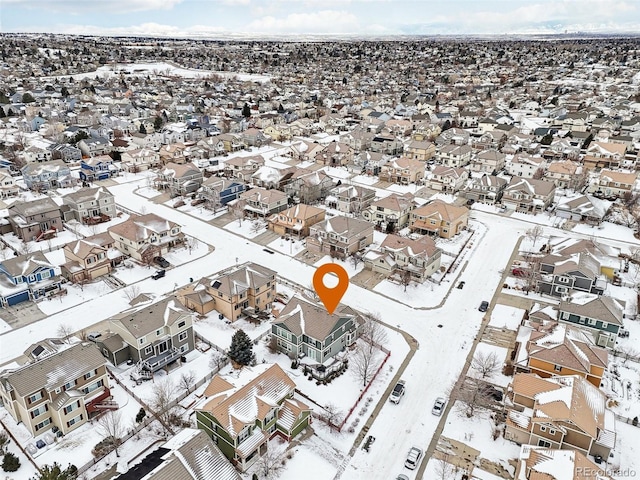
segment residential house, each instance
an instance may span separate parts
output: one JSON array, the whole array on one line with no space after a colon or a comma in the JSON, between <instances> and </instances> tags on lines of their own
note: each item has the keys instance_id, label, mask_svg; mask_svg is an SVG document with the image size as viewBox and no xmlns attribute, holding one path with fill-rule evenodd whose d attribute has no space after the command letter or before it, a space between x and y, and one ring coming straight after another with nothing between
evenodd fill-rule
<instances>
[{"instance_id":1,"label":"residential house","mask_svg":"<svg viewBox=\"0 0 640 480\"><path fill-rule=\"evenodd\" d=\"M431 237L423 236L415 240L390 233L384 240L378 249L368 251L364 257L365 267L375 272L383 274L387 277L398 275L403 284L406 278L422 284L426 279L439 270L441 262L441 252Z\"/></svg>"},{"instance_id":2,"label":"residential house","mask_svg":"<svg viewBox=\"0 0 640 480\"><path fill-rule=\"evenodd\" d=\"M546 168L546 160L540 156L534 156L523 153L517 153L511 160L506 162L506 169L508 174L514 176L524 178L534 178L534 176L541 178Z\"/></svg>"},{"instance_id":3,"label":"residential house","mask_svg":"<svg viewBox=\"0 0 640 480\"><path fill-rule=\"evenodd\" d=\"M601 273L599 260L588 251L572 253L552 253L545 256L539 262L539 276L537 280L537 291L541 293L559 297L571 295L572 291L590 293L601 295L606 287L606 279Z\"/></svg>"},{"instance_id":4,"label":"residential house","mask_svg":"<svg viewBox=\"0 0 640 480\"><path fill-rule=\"evenodd\" d=\"M371 152L381 153L389 155L398 155L403 153L404 149L404 145L401 139L388 132L373 136L370 147Z\"/></svg>"},{"instance_id":5,"label":"residential house","mask_svg":"<svg viewBox=\"0 0 640 480\"><path fill-rule=\"evenodd\" d=\"M124 343L120 342L119 349L127 349L128 356L125 360L131 360L136 363L138 372L155 372L174 362L195 348L195 340L193 330L194 313L183 305L175 296L172 295L157 301L153 299L142 301L130 308L107 319L110 331L118 335ZM125 356L116 356L116 352L102 352L110 357L115 356L121 359Z\"/></svg>"},{"instance_id":6,"label":"residential house","mask_svg":"<svg viewBox=\"0 0 640 480\"><path fill-rule=\"evenodd\" d=\"M220 450L240 471L244 472L268 452L268 440L277 435L289 442L310 425L311 419L311 409L303 402L293 398L296 384L278 364L260 364L252 367L244 367L238 375L214 376L204 392L204 398L195 406L197 427L211 437Z\"/></svg>"},{"instance_id":7,"label":"residential house","mask_svg":"<svg viewBox=\"0 0 640 480\"><path fill-rule=\"evenodd\" d=\"M34 300L59 294L66 291L61 287L60 269L50 263L41 251L13 257L0 262L0 307L12 306L25 301Z\"/></svg>"},{"instance_id":8,"label":"residential house","mask_svg":"<svg viewBox=\"0 0 640 480\"><path fill-rule=\"evenodd\" d=\"M3 199L16 196L19 194L20 190L19 186L15 182L14 177L7 172L0 169L0 199Z\"/></svg>"},{"instance_id":9,"label":"residential house","mask_svg":"<svg viewBox=\"0 0 640 480\"><path fill-rule=\"evenodd\" d=\"M442 238L451 238L464 230L468 227L469 209L463 206L457 206L445 202L441 200L435 200L417 208L411 213L410 226L411 231L423 234L439 235Z\"/></svg>"},{"instance_id":10,"label":"residential house","mask_svg":"<svg viewBox=\"0 0 640 480\"><path fill-rule=\"evenodd\" d=\"M595 141L590 143L586 151L583 161L584 167L588 169L593 169L619 167L625 157L627 148L625 144Z\"/></svg>"},{"instance_id":11,"label":"residential house","mask_svg":"<svg viewBox=\"0 0 640 480\"><path fill-rule=\"evenodd\" d=\"M436 139L435 143L440 146L449 145L458 145L456 146L468 145L470 140L470 135L468 131L460 128L454 127L441 132ZM460 165L448 165L451 166L462 166Z\"/></svg>"},{"instance_id":12,"label":"residential house","mask_svg":"<svg viewBox=\"0 0 640 480\"><path fill-rule=\"evenodd\" d=\"M83 188L65 195L62 197L63 203L62 209L64 210L65 222L74 219L82 223L91 225L108 221L117 215L114 195L105 187L96 187L94 188Z\"/></svg>"},{"instance_id":13,"label":"residential house","mask_svg":"<svg viewBox=\"0 0 640 480\"><path fill-rule=\"evenodd\" d=\"M436 161L441 164L448 167L460 168L469 164L471 160L472 148L466 144L459 145L448 143L439 146L435 158Z\"/></svg>"},{"instance_id":14,"label":"residential house","mask_svg":"<svg viewBox=\"0 0 640 480\"><path fill-rule=\"evenodd\" d=\"M58 351L47 350L42 344L36 344L28 353L33 360L18 368L0 371L0 395L4 408L15 421L23 425L32 436L38 436L50 429L67 434L84 424L93 416L107 408L114 408L113 403L106 406L103 402L111 397L106 361L93 343L83 342Z\"/></svg>"},{"instance_id":15,"label":"residential house","mask_svg":"<svg viewBox=\"0 0 640 480\"><path fill-rule=\"evenodd\" d=\"M601 224L608 209L605 202L590 195L582 195L572 198L563 197L558 202L555 212L556 216L574 221L580 221L592 225L597 225Z\"/></svg>"},{"instance_id":16,"label":"residential house","mask_svg":"<svg viewBox=\"0 0 640 480\"><path fill-rule=\"evenodd\" d=\"M530 445L522 445L516 468L514 480L614 480L601 465L596 464L579 451L571 449L565 449L561 450Z\"/></svg>"},{"instance_id":17,"label":"residential house","mask_svg":"<svg viewBox=\"0 0 640 480\"><path fill-rule=\"evenodd\" d=\"M408 157L402 157L391 160L380 167L379 180L406 185L413 183L420 183L424 177L425 171L424 164L419 160Z\"/></svg>"},{"instance_id":18,"label":"residential house","mask_svg":"<svg viewBox=\"0 0 640 480\"><path fill-rule=\"evenodd\" d=\"M171 197L184 196L196 192L201 186L203 182L203 174L201 170L192 163L176 164L170 162L160 169L157 176L154 180L156 187L161 190L169 190Z\"/></svg>"},{"instance_id":19,"label":"residential house","mask_svg":"<svg viewBox=\"0 0 640 480\"><path fill-rule=\"evenodd\" d=\"M271 335L276 339L276 349L294 358L307 357L311 362L324 363L346 348L355 343L361 332L363 320L359 314L349 307L339 305L333 314L329 314L325 307L294 295L272 323Z\"/></svg>"},{"instance_id":20,"label":"residential house","mask_svg":"<svg viewBox=\"0 0 640 480\"><path fill-rule=\"evenodd\" d=\"M501 171L505 167L506 155L494 149L486 149L477 154L471 161L470 169L475 172L486 173L490 175L494 175Z\"/></svg>"},{"instance_id":21,"label":"residential house","mask_svg":"<svg viewBox=\"0 0 640 480\"><path fill-rule=\"evenodd\" d=\"M73 283L80 283L93 280L102 275L108 275L112 271L114 266L122 259L122 253L115 248L115 240L106 232L70 242L64 246L63 250L66 262L61 267L61 273L64 278Z\"/></svg>"},{"instance_id":22,"label":"residential house","mask_svg":"<svg viewBox=\"0 0 640 480\"><path fill-rule=\"evenodd\" d=\"M461 190L465 185L469 177L469 170L462 168L448 167L437 165L432 172L432 174L427 183L429 187L435 190L451 193L455 193Z\"/></svg>"},{"instance_id":23,"label":"residential house","mask_svg":"<svg viewBox=\"0 0 640 480\"><path fill-rule=\"evenodd\" d=\"M273 215L268 221L268 228L281 236L290 236L300 238L308 236L312 225L324 220L325 216L325 210L320 208L304 204L299 204Z\"/></svg>"},{"instance_id":24,"label":"residential house","mask_svg":"<svg viewBox=\"0 0 640 480\"><path fill-rule=\"evenodd\" d=\"M353 161L354 155L354 150L352 147L345 143L333 141L316 153L315 158L315 162L326 166L344 166Z\"/></svg>"},{"instance_id":25,"label":"residential house","mask_svg":"<svg viewBox=\"0 0 640 480\"><path fill-rule=\"evenodd\" d=\"M334 208L341 212L358 214L369 207L374 200L376 194L375 190L359 186L347 185L339 185L332 190L330 197L327 197L327 204L330 208Z\"/></svg>"},{"instance_id":26,"label":"residential house","mask_svg":"<svg viewBox=\"0 0 640 480\"><path fill-rule=\"evenodd\" d=\"M127 471L111 478L115 480L156 480L163 478L186 480L204 480L212 477L218 480L242 480L237 471L205 431L198 429L187 428L182 430L156 449L149 451L144 458L137 458L135 464L129 467Z\"/></svg>"},{"instance_id":27,"label":"residential house","mask_svg":"<svg viewBox=\"0 0 640 480\"><path fill-rule=\"evenodd\" d=\"M432 158L433 158L436 153L436 146L433 142L425 141L412 140L407 144L405 155L410 158L426 162Z\"/></svg>"},{"instance_id":28,"label":"residential house","mask_svg":"<svg viewBox=\"0 0 640 480\"><path fill-rule=\"evenodd\" d=\"M221 178L213 176L205 180L202 184L199 193L199 197L205 200L204 206L215 211L225 206L230 202L239 198L240 194L246 190L246 185L240 181Z\"/></svg>"},{"instance_id":29,"label":"residential house","mask_svg":"<svg viewBox=\"0 0 640 480\"><path fill-rule=\"evenodd\" d=\"M22 154L24 161L28 163L45 162L52 160L52 152L49 145L41 145L43 146L35 145L29 145L23 150Z\"/></svg>"},{"instance_id":30,"label":"residential house","mask_svg":"<svg viewBox=\"0 0 640 480\"><path fill-rule=\"evenodd\" d=\"M501 150L507 139L507 135L504 131L497 129L492 130L484 132L480 137L473 139L473 148L477 150L483 150L490 149Z\"/></svg>"},{"instance_id":31,"label":"residential house","mask_svg":"<svg viewBox=\"0 0 640 480\"><path fill-rule=\"evenodd\" d=\"M575 294L566 300L562 300L558 308L558 321L576 326L592 335L597 346L613 350L615 347L618 335L623 327L625 302L609 297L584 294Z\"/></svg>"},{"instance_id":32,"label":"residential house","mask_svg":"<svg viewBox=\"0 0 640 480\"><path fill-rule=\"evenodd\" d=\"M260 155L255 156L245 157L234 157L225 161L224 172L225 176L235 178L246 183L250 180L251 176L262 166L265 164L265 159Z\"/></svg>"},{"instance_id":33,"label":"residential house","mask_svg":"<svg viewBox=\"0 0 640 480\"><path fill-rule=\"evenodd\" d=\"M229 153L236 152L245 148L245 145L239 135L232 133L224 133L216 136L218 143L224 152Z\"/></svg>"},{"instance_id":34,"label":"residential house","mask_svg":"<svg viewBox=\"0 0 640 480\"><path fill-rule=\"evenodd\" d=\"M296 169L291 177L284 187L284 191L287 196L297 202L309 204L315 203L325 198L334 184L332 178L322 171L313 171L305 169Z\"/></svg>"},{"instance_id":35,"label":"residential house","mask_svg":"<svg viewBox=\"0 0 640 480\"><path fill-rule=\"evenodd\" d=\"M60 207L49 197L45 197L27 202L14 202L8 209L9 215L9 219L12 229L16 236L25 242L45 240L54 236L63 229Z\"/></svg>"},{"instance_id":36,"label":"residential house","mask_svg":"<svg viewBox=\"0 0 640 480\"><path fill-rule=\"evenodd\" d=\"M250 176L249 181L251 185L268 189L276 188L275 189L283 190L284 186L289 182L296 169L295 167L281 166L276 167L272 166L262 165Z\"/></svg>"},{"instance_id":37,"label":"residential house","mask_svg":"<svg viewBox=\"0 0 640 480\"><path fill-rule=\"evenodd\" d=\"M107 179L118 174L119 168L114 162L112 158L108 155L99 155L90 158L81 160L80 165L80 170L79 175L81 180L90 182Z\"/></svg>"},{"instance_id":38,"label":"residential house","mask_svg":"<svg viewBox=\"0 0 640 480\"><path fill-rule=\"evenodd\" d=\"M161 164L159 154L157 151L147 148L142 148L140 149L130 150L121 154L121 162L127 171L135 173L157 167Z\"/></svg>"},{"instance_id":39,"label":"residential house","mask_svg":"<svg viewBox=\"0 0 640 480\"><path fill-rule=\"evenodd\" d=\"M112 145L108 139L103 137L90 137L92 138L83 139L78 142L76 146L80 149L83 156L86 157L91 157L101 155L105 155L111 153L112 149Z\"/></svg>"},{"instance_id":40,"label":"residential house","mask_svg":"<svg viewBox=\"0 0 640 480\"><path fill-rule=\"evenodd\" d=\"M31 190L40 191L46 191L50 189L61 188L66 188L74 185L76 181L72 176L68 165L61 160L54 160L44 163L27 164L20 169L26 186Z\"/></svg>"},{"instance_id":41,"label":"residential house","mask_svg":"<svg viewBox=\"0 0 640 480\"><path fill-rule=\"evenodd\" d=\"M523 213L530 213L537 214L545 211L553 202L556 187L553 183L540 180L530 179L513 176L503 193L502 202L508 209Z\"/></svg>"},{"instance_id":42,"label":"residential house","mask_svg":"<svg viewBox=\"0 0 640 480\"><path fill-rule=\"evenodd\" d=\"M278 190L273 189L267 190L256 186L255 188L241 193L237 203L244 211L244 215L251 217L260 217L266 219L272 215L280 212L288 207L288 199L286 194Z\"/></svg>"},{"instance_id":43,"label":"residential house","mask_svg":"<svg viewBox=\"0 0 640 480\"><path fill-rule=\"evenodd\" d=\"M306 249L313 253L326 254L336 257L346 258L350 255L364 249L373 242L373 233L374 229L372 224L366 221L342 216L336 216L314 225L310 228L310 233L306 240Z\"/></svg>"},{"instance_id":44,"label":"residential house","mask_svg":"<svg viewBox=\"0 0 640 480\"><path fill-rule=\"evenodd\" d=\"M554 183L557 188L572 188L576 189L579 187L582 170L582 166L578 163L568 159L564 160L552 161L548 166L544 175L543 179Z\"/></svg>"},{"instance_id":45,"label":"residential house","mask_svg":"<svg viewBox=\"0 0 640 480\"><path fill-rule=\"evenodd\" d=\"M183 164L187 161L184 152L187 146L183 143L170 143L172 144L163 145L158 152L160 159L161 164L165 165L169 163L178 164Z\"/></svg>"},{"instance_id":46,"label":"residential house","mask_svg":"<svg viewBox=\"0 0 640 480\"><path fill-rule=\"evenodd\" d=\"M605 371L608 365L608 352L604 349L596 346L588 334L578 328L553 321L542 322L530 317L526 324L520 326L518 333L514 365L516 372L528 372L533 373L543 378L547 378L557 375L578 375L586 379L595 386L599 388Z\"/></svg>"},{"instance_id":47,"label":"residential house","mask_svg":"<svg viewBox=\"0 0 640 480\"><path fill-rule=\"evenodd\" d=\"M504 437L517 443L566 450L574 450L586 455L600 455L607 460L616 440L615 415L606 406L607 400L606 395L596 387L580 376L557 376L544 379L529 373L520 373L515 375L509 388L512 398L513 406L508 408Z\"/></svg>"},{"instance_id":48,"label":"residential house","mask_svg":"<svg viewBox=\"0 0 640 480\"><path fill-rule=\"evenodd\" d=\"M492 205L499 203L502 197L502 194L507 184L507 180L501 177L486 174L481 177L472 177L460 194L468 199L487 204Z\"/></svg>"},{"instance_id":49,"label":"residential house","mask_svg":"<svg viewBox=\"0 0 640 480\"><path fill-rule=\"evenodd\" d=\"M124 254L145 263L150 263L154 257L164 255L172 248L183 243L184 236L179 225L151 213L143 215L131 215L126 221L109 227L108 232L115 241L115 247Z\"/></svg>"},{"instance_id":50,"label":"residential house","mask_svg":"<svg viewBox=\"0 0 640 480\"><path fill-rule=\"evenodd\" d=\"M361 212L366 221L368 221L376 225L377 228L386 230L389 234L403 228L409 223L409 219L411 212L415 206L414 197L411 193L399 194L393 193L388 196L375 201L365 210Z\"/></svg>"},{"instance_id":51,"label":"residential house","mask_svg":"<svg viewBox=\"0 0 640 480\"><path fill-rule=\"evenodd\" d=\"M608 198L617 198L622 197L626 194L630 194L634 189L635 183L637 179L637 172L625 172L602 169L599 174L597 182L589 186L588 190L596 196L600 196Z\"/></svg>"},{"instance_id":52,"label":"residential house","mask_svg":"<svg viewBox=\"0 0 640 480\"><path fill-rule=\"evenodd\" d=\"M73 145L69 144L56 144L51 147L52 157L53 160L62 160L67 163L74 163L79 162L82 158L82 153L80 149Z\"/></svg>"},{"instance_id":53,"label":"residential house","mask_svg":"<svg viewBox=\"0 0 640 480\"><path fill-rule=\"evenodd\" d=\"M177 296L186 307L203 315L215 310L224 317L233 322L248 312L270 311L276 296L276 272L260 265L249 262L231 268L202 279L185 287L178 292Z\"/></svg>"},{"instance_id":54,"label":"residential house","mask_svg":"<svg viewBox=\"0 0 640 480\"><path fill-rule=\"evenodd\" d=\"M361 151L361 152L354 156L353 167L349 166L354 172L369 175L379 175L383 166L387 164L392 158L392 156L382 153L369 151Z\"/></svg>"},{"instance_id":55,"label":"residential house","mask_svg":"<svg viewBox=\"0 0 640 480\"><path fill-rule=\"evenodd\" d=\"M240 134L240 137L244 144L248 146L253 146L260 147L267 144L271 142L272 140L271 136L267 135L260 130L256 128L249 128Z\"/></svg>"}]
</instances>

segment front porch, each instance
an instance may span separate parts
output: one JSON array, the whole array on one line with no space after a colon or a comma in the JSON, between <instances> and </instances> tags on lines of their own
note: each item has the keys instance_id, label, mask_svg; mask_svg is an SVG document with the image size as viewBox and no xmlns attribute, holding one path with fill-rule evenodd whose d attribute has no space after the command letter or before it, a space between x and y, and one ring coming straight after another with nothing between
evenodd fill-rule
<instances>
[{"instance_id":1,"label":"front porch","mask_svg":"<svg viewBox=\"0 0 640 480\"><path fill-rule=\"evenodd\" d=\"M94 225L110 221L111 217L107 215L100 213L96 213L95 215L82 217L82 223L89 226Z\"/></svg>"}]
</instances>

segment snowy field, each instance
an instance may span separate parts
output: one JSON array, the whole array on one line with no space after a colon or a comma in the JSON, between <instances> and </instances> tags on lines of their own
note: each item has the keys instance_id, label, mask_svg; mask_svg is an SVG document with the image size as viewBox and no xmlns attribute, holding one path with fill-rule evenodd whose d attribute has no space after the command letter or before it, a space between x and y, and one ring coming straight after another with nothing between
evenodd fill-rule
<instances>
[{"instance_id":1,"label":"snowy field","mask_svg":"<svg viewBox=\"0 0 640 480\"><path fill-rule=\"evenodd\" d=\"M248 239L254 238L267 230L266 222L259 220L244 219L240 220L234 220L227 224L224 228L229 231Z\"/></svg>"},{"instance_id":2,"label":"snowy field","mask_svg":"<svg viewBox=\"0 0 640 480\"><path fill-rule=\"evenodd\" d=\"M525 310L500 304L496 304L492 310L489 325L494 327L517 331L524 315Z\"/></svg>"}]
</instances>

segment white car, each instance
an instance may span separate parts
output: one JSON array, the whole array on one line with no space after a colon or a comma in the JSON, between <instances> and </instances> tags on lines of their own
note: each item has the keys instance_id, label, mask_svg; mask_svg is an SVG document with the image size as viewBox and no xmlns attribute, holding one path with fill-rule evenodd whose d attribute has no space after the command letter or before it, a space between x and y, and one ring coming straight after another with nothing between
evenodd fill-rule
<instances>
[{"instance_id":1,"label":"white car","mask_svg":"<svg viewBox=\"0 0 640 480\"><path fill-rule=\"evenodd\" d=\"M405 392L405 384L404 380L400 380L395 386L392 392L391 393L389 398L391 402L396 404L400 402L401 399Z\"/></svg>"},{"instance_id":2,"label":"white car","mask_svg":"<svg viewBox=\"0 0 640 480\"><path fill-rule=\"evenodd\" d=\"M413 445L408 453L407 457L405 461L405 467L411 470L413 470L417 468L419 464L423 454L423 450Z\"/></svg>"},{"instance_id":3,"label":"white car","mask_svg":"<svg viewBox=\"0 0 640 480\"><path fill-rule=\"evenodd\" d=\"M436 400L432 409L432 414L437 416L441 415L444 409L445 403L446 405L446 401L443 397L438 397Z\"/></svg>"}]
</instances>

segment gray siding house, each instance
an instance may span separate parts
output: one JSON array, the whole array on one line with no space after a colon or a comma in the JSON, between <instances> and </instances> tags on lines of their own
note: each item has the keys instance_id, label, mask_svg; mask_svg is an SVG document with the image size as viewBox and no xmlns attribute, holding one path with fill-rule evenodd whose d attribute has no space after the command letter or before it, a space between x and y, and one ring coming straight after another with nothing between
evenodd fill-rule
<instances>
[{"instance_id":1,"label":"gray siding house","mask_svg":"<svg viewBox=\"0 0 640 480\"><path fill-rule=\"evenodd\" d=\"M558 320L563 323L576 326L592 334L596 345L609 349L613 349L620 330L623 326L624 312L624 302L611 297L598 296L594 297L589 295L575 298L570 301L561 301L558 307Z\"/></svg>"}]
</instances>

